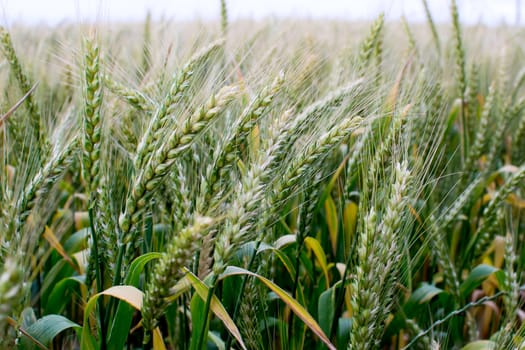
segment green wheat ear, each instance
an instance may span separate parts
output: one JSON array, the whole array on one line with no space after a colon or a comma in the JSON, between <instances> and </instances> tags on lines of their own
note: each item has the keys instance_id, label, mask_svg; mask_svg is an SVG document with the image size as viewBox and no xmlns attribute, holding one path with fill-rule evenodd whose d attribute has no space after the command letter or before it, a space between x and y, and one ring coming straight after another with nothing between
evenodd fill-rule
<instances>
[{"instance_id":1,"label":"green wheat ear","mask_svg":"<svg viewBox=\"0 0 525 350\"><path fill-rule=\"evenodd\" d=\"M12 42L10 33L3 27L0 27L0 43L2 51L10 66L11 71L17 82L22 93L25 94L30 91L32 87L19 59ZM35 142L36 148L33 148L39 151L47 146L47 140L45 137L44 127L38 105L34 99L33 95L29 94L24 102L27 107L29 114L29 123L26 124L29 126L29 133ZM23 140L19 140L25 151L24 154L28 154L30 142ZM22 123L20 124L24 125L27 123Z\"/></svg>"},{"instance_id":2,"label":"green wheat ear","mask_svg":"<svg viewBox=\"0 0 525 350\"><path fill-rule=\"evenodd\" d=\"M455 0L451 0L451 11L453 23L453 31L455 42L455 65L458 96L461 100L461 112L460 127L462 131L461 143L462 145L462 159L464 163L468 153L469 138L468 137L469 130L468 129L468 123L466 111L466 92L467 86L466 75L465 50L462 37L462 34L457 5Z\"/></svg>"},{"instance_id":3,"label":"green wheat ear","mask_svg":"<svg viewBox=\"0 0 525 350\"><path fill-rule=\"evenodd\" d=\"M152 38L151 29L151 14L148 10L144 24L143 42L142 53L142 59L141 70L138 78L143 77L150 71L152 60L152 52L151 54L152 47L152 43L151 36Z\"/></svg>"},{"instance_id":4,"label":"green wheat ear","mask_svg":"<svg viewBox=\"0 0 525 350\"><path fill-rule=\"evenodd\" d=\"M228 29L228 16L226 0L220 0L221 16L221 31L224 37L226 36Z\"/></svg>"},{"instance_id":5,"label":"green wheat ear","mask_svg":"<svg viewBox=\"0 0 525 350\"><path fill-rule=\"evenodd\" d=\"M136 169L142 168L158 146L158 143L161 138L167 136L164 132L170 118L172 118L175 111L175 107L179 104L190 85L191 80L197 67L205 61L224 45L224 39L219 39L195 53L184 66L175 76L166 95L163 100L155 110L149 122L146 130L140 140L137 147L134 165Z\"/></svg>"},{"instance_id":6,"label":"green wheat ear","mask_svg":"<svg viewBox=\"0 0 525 350\"><path fill-rule=\"evenodd\" d=\"M369 65L372 58L380 54L381 48L381 38L382 32L384 25L384 15L382 12L373 24L368 35L361 45L359 55L359 64L362 70Z\"/></svg>"},{"instance_id":7,"label":"green wheat ear","mask_svg":"<svg viewBox=\"0 0 525 350\"><path fill-rule=\"evenodd\" d=\"M143 298L142 315L142 321L144 329L144 344L149 343L151 331L157 326L159 317L163 314L168 303L164 300L170 295L170 290L183 275L182 268L190 266L194 253L201 248L201 241L206 234L206 232L213 223L212 219L208 217L196 217L193 224L184 228L179 232L174 235L172 240L168 243L161 257L155 266Z\"/></svg>"},{"instance_id":8,"label":"green wheat ear","mask_svg":"<svg viewBox=\"0 0 525 350\"><path fill-rule=\"evenodd\" d=\"M221 180L226 180L226 175L233 170L235 163L239 161L241 148L256 125L257 121L264 118L271 105L274 98L281 89L284 82L284 77L281 73L273 82L272 84L264 88L250 103L235 122L233 126L233 131L224 142L213 162L208 168L205 185L203 203L210 207L212 207L220 201L223 194L221 191ZM223 191L228 189L226 187Z\"/></svg>"},{"instance_id":9,"label":"green wheat ear","mask_svg":"<svg viewBox=\"0 0 525 350\"><path fill-rule=\"evenodd\" d=\"M392 298L394 293L394 287L401 255L399 252L402 239L399 235L403 233L404 217L408 202L407 198L412 177L406 163L401 164L397 163L393 171L394 180L390 188L389 197L383 213L379 213L372 207L364 219L363 228L360 235L357 252L358 264L355 268L355 279L352 284L353 293L351 302L352 306L353 320L350 336L349 350L359 350L374 349L379 346L388 312L393 306Z\"/></svg>"},{"instance_id":10,"label":"green wheat ear","mask_svg":"<svg viewBox=\"0 0 525 350\"><path fill-rule=\"evenodd\" d=\"M51 157L42 167L27 185L18 199L16 206L17 212L16 227L15 231L17 236L19 236L29 216L39 200L43 200L52 187L58 180L69 168L74 160L79 147L79 143L78 138L74 138L64 146L62 150L53 153Z\"/></svg>"},{"instance_id":11,"label":"green wheat ear","mask_svg":"<svg viewBox=\"0 0 525 350\"><path fill-rule=\"evenodd\" d=\"M422 0L423 5L427 21L432 33L432 38L438 54L439 56L441 53L441 45L440 40L437 29L430 10L427 0Z\"/></svg>"},{"instance_id":12,"label":"green wheat ear","mask_svg":"<svg viewBox=\"0 0 525 350\"><path fill-rule=\"evenodd\" d=\"M150 112L154 109L154 105L150 98L142 92L127 86L121 83L117 82L114 78L107 74L104 74L103 79L104 87L122 99L135 108L140 111Z\"/></svg>"},{"instance_id":13,"label":"green wheat ear","mask_svg":"<svg viewBox=\"0 0 525 350\"><path fill-rule=\"evenodd\" d=\"M100 63L100 55L98 45L92 40L86 40L85 45L85 52L84 82L85 86L84 91L85 96L83 120L83 154L82 161L84 178L88 185L87 190L90 196L94 196L98 188L100 168L100 159L101 125L102 87L102 77Z\"/></svg>"},{"instance_id":14,"label":"green wheat ear","mask_svg":"<svg viewBox=\"0 0 525 350\"><path fill-rule=\"evenodd\" d=\"M412 52L412 51L416 52L417 50L417 46L415 38L413 33L407 21L405 16L402 16L401 21L402 21L403 29L407 37L408 41L409 51Z\"/></svg>"}]
</instances>

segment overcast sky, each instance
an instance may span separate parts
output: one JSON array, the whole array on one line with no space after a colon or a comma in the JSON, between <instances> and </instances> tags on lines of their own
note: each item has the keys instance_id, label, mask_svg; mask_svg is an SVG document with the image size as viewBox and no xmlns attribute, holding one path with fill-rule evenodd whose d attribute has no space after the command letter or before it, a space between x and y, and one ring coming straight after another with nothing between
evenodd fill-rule
<instances>
[{"instance_id":1,"label":"overcast sky","mask_svg":"<svg viewBox=\"0 0 525 350\"><path fill-rule=\"evenodd\" d=\"M150 10L154 18L167 18L176 20L203 19L216 19L219 15L219 0L0 0L3 24L12 24L16 22L56 24L64 20L71 21L83 21L90 20L115 21L143 20L146 12ZM259 18L267 16L275 16L284 17L289 16L313 18L362 19L373 19L381 12L385 12L388 18L394 19L404 15L411 21L421 21L425 19L421 0L227 0L230 19L243 18ZM457 0L460 11L460 16L463 22L473 24L480 22L492 25L504 23L512 24L516 22L516 5L519 0ZM445 22L449 21L449 0L427 0L436 21Z\"/></svg>"}]
</instances>

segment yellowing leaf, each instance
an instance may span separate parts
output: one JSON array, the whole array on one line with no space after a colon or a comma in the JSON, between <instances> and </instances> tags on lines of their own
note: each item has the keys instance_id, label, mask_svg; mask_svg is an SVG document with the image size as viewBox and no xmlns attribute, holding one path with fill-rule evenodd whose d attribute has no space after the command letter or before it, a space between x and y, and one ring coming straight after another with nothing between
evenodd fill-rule
<instances>
[{"instance_id":1,"label":"yellowing leaf","mask_svg":"<svg viewBox=\"0 0 525 350\"><path fill-rule=\"evenodd\" d=\"M224 325L230 332L234 337L242 348L247 349L243 342L240 332L235 324L218 298L213 294L211 302L210 308L215 315L222 321ZM207 300L208 293L209 287L205 284L196 276L192 272L185 268L186 276L192 285L195 289L197 293L203 300Z\"/></svg>"},{"instance_id":2,"label":"yellowing leaf","mask_svg":"<svg viewBox=\"0 0 525 350\"><path fill-rule=\"evenodd\" d=\"M166 347L164 343L162 335L159 328L158 327L154 329L153 334L153 350L166 350Z\"/></svg>"},{"instance_id":3,"label":"yellowing leaf","mask_svg":"<svg viewBox=\"0 0 525 350\"><path fill-rule=\"evenodd\" d=\"M73 267L78 273L79 271L78 266L73 262L61 244L59 240L51 229L47 226L46 225L44 232L43 237L47 240L51 247L55 249L64 259L67 263Z\"/></svg>"},{"instance_id":4,"label":"yellowing leaf","mask_svg":"<svg viewBox=\"0 0 525 350\"><path fill-rule=\"evenodd\" d=\"M312 237L306 237L304 241L304 243L308 248L312 250L312 251L316 257L325 276L327 287L329 287L330 283L329 277L328 270L327 262L325 253L318 240Z\"/></svg>"},{"instance_id":5,"label":"yellowing leaf","mask_svg":"<svg viewBox=\"0 0 525 350\"><path fill-rule=\"evenodd\" d=\"M345 259L347 258L347 254L351 251L351 243L356 231L357 221L358 207L356 203L352 201L348 201L345 205L343 212L343 221L344 243L345 248L344 253Z\"/></svg>"},{"instance_id":6,"label":"yellowing leaf","mask_svg":"<svg viewBox=\"0 0 525 350\"><path fill-rule=\"evenodd\" d=\"M519 197L516 194L512 193L508 196L507 200L509 203L519 209L525 209L525 200Z\"/></svg>"},{"instance_id":7,"label":"yellowing leaf","mask_svg":"<svg viewBox=\"0 0 525 350\"><path fill-rule=\"evenodd\" d=\"M498 235L494 237L494 240L492 244L494 249L494 267L499 268L503 267L503 263L505 258L505 239L502 235Z\"/></svg>"},{"instance_id":8,"label":"yellowing leaf","mask_svg":"<svg viewBox=\"0 0 525 350\"><path fill-rule=\"evenodd\" d=\"M324 204L327 224L331 242L333 254L336 255L337 251L338 226L337 211L335 204L331 196L328 196L325 201Z\"/></svg>"},{"instance_id":9,"label":"yellowing leaf","mask_svg":"<svg viewBox=\"0 0 525 350\"><path fill-rule=\"evenodd\" d=\"M250 135L251 143L250 142L251 146L250 152L251 150L251 155L253 156L257 155L260 149L260 130L258 124L256 124L252 130Z\"/></svg>"},{"instance_id":10,"label":"yellowing leaf","mask_svg":"<svg viewBox=\"0 0 525 350\"><path fill-rule=\"evenodd\" d=\"M133 307L138 310L142 309L143 292L134 286L129 286L123 285L121 286L115 286L108 289L98 294L101 294L115 297L126 302Z\"/></svg>"}]
</instances>

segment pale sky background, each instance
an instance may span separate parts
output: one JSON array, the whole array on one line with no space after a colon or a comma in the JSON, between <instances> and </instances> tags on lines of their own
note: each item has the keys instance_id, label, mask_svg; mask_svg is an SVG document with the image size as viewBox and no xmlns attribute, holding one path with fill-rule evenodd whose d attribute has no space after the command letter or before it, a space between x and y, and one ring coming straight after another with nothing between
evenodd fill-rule
<instances>
[{"instance_id":1,"label":"pale sky background","mask_svg":"<svg viewBox=\"0 0 525 350\"><path fill-rule=\"evenodd\" d=\"M150 10L154 19L188 20L195 19L217 19L219 15L219 0L0 0L0 20L7 25L19 22L34 24L44 23L52 25L65 21L88 21L97 20L105 22L114 21L140 21L144 19L146 12ZM384 11L388 19L396 19L404 15L411 21L425 21L422 0L226 0L231 20L242 18L262 18L266 16L339 19L343 20L372 19ZM492 25L516 23L516 12L518 0L457 0L462 22L470 24L482 23ZM434 19L439 22L449 22L450 0L428 0ZM521 19L525 18L525 3L520 11Z\"/></svg>"}]
</instances>

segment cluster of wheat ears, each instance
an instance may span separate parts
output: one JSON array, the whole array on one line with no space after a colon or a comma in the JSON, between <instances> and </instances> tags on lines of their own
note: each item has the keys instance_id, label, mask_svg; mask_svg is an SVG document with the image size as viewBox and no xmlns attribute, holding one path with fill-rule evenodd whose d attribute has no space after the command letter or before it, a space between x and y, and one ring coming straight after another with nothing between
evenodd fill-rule
<instances>
[{"instance_id":1,"label":"cluster of wheat ears","mask_svg":"<svg viewBox=\"0 0 525 350\"><path fill-rule=\"evenodd\" d=\"M382 15L370 26L357 23L270 20L228 23L226 1L221 1L222 24L154 22L148 16L143 26L123 25L62 26L38 29L21 27L1 29L0 116L0 347L30 349L337 349L525 349L525 311L522 307L525 254L525 138L524 59L521 28L461 28L456 3L451 0L452 25L436 25L424 0L427 24L388 23Z\"/></svg>"}]
</instances>

